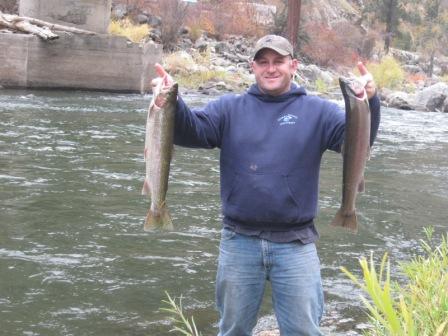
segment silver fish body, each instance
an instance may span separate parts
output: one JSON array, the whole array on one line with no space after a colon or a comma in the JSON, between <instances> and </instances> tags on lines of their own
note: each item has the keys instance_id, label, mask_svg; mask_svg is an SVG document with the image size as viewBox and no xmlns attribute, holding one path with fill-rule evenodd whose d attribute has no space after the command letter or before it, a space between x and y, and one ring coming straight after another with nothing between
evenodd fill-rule
<instances>
[{"instance_id":1,"label":"silver fish body","mask_svg":"<svg viewBox=\"0 0 448 336\"><path fill-rule=\"evenodd\" d=\"M178 85L174 84L167 92L162 92L163 83L161 81L153 90L153 98L150 104L147 117L146 128L144 157L146 164L146 174L142 191L142 195L150 195L151 203L145 222L144 229L146 231L158 228L168 230L173 228L172 221L167 208L166 199L171 160L173 151L174 129L175 116L177 100ZM160 94L165 97L165 102L161 108L154 104Z\"/></svg>"},{"instance_id":2,"label":"silver fish body","mask_svg":"<svg viewBox=\"0 0 448 336\"><path fill-rule=\"evenodd\" d=\"M358 227L355 204L358 192L364 191L364 173L367 161L370 155L370 141L371 115L367 95L362 85L361 96L357 95L356 85L361 85L361 84L349 79L341 78L339 80L345 103L346 118L345 133L345 138L343 146L343 174L342 197L341 206L332 222L332 226L339 226L347 228L352 231L356 232Z\"/></svg>"}]
</instances>

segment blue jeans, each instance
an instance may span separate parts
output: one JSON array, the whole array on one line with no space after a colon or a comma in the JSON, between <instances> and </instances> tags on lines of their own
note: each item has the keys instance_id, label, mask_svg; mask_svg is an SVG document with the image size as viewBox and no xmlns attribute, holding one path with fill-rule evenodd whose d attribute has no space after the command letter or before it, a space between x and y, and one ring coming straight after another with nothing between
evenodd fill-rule
<instances>
[{"instance_id":1,"label":"blue jeans","mask_svg":"<svg viewBox=\"0 0 448 336\"><path fill-rule=\"evenodd\" d=\"M320 264L315 245L311 244L304 245L298 242L286 243L275 243L255 237L247 236L236 233L228 229L222 229L216 287L216 300L220 318L218 336L250 336L257 321L257 316L263 297L266 280L271 281L273 306L282 336L308 336L323 335L319 330L319 325L323 311L323 293L320 272Z\"/></svg>"}]
</instances>

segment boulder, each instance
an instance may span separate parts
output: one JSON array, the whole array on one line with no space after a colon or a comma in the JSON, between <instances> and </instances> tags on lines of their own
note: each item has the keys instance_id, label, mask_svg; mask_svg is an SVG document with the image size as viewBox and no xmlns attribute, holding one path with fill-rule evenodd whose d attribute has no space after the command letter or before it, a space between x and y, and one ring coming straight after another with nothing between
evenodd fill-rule
<instances>
[{"instance_id":1,"label":"boulder","mask_svg":"<svg viewBox=\"0 0 448 336\"><path fill-rule=\"evenodd\" d=\"M322 70L317 66L313 64L309 65L307 65L299 64L299 72L310 81L314 82L318 79L320 79L324 81L328 85L333 83L334 79L333 75L328 71Z\"/></svg>"},{"instance_id":2,"label":"boulder","mask_svg":"<svg viewBox=\"0 0 448 336\"><path fill-rule=\"evenodd\" d=\"M113 7L111 14L112 19L119 20L123 19L128 13L128 9L126 5L124 4L117 4L117 5Z\"/></svg>"},{"instance_id":3,"label":"boulder","mask_svg":"<svg viewBox=\"0 0 448 336\"><path fill-rule=\"evenodd\" d=\"M446 98L445 99L442 106L442 112L448 113L448 97Z\"/></svg>"},{"instance_id":4,"label":"boulder","mask_svg":"<svg viewBox=\"0 0 448 336\"><path fill-rule=\"evenodd\" d=\"M150 18L146 15L142 14L138 14L136 17L136 20L138 24L144 24L148 23L149 19Z\"/></svg>"},{"instance_id":5,"label":"boulder","mask_svg":"<svg viewBox=\"0 0 448 336\"><path fill-rule=\"evenodd\" d=\"M440 111L444 108L444 104L448 95L448 84L441 82L425 88L417 93L415 99L416 103L420 106L424 107L425 110L430 111Z\"/></svg>"},{"instance_id":6,"label":"boulder","mask_svg":"<svg viewBox=\"0 0 448 336\"><path fill-rule=\"evenodd\" d=\"M409 73L416 74L424 74L424 72L422 68L418 65L412 64L406 64L402 66L403 70L404 70Z\"/></svg>"},{"instance_id":7,"label":"boulder","mask_svg":"<svg viewBox=\"0 0 448 336\"><path fill-rule=\"evenodd\" d=\"M396 92L391 92L386 96L384 102L388 105L386 106L404 110L411 110L415 109L415 107L413 101L413 97L409 94L405 92L399 91L394 91Z\"/></svg>"}]
</instances>

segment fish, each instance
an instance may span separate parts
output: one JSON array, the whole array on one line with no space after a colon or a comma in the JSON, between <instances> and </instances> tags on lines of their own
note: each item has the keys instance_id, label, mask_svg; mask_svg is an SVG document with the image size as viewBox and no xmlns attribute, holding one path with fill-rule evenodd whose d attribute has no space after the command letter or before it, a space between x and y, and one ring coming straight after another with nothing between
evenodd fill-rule
<instances>
[{"instance_id":1,"label":"fish","mask_svg":"<svg viewBox=\"0 0 448 336\"><path fill-rule=\"evenodd\" d=\"M172 160L174 144L174 128L178 89L178 84L174 83L169 89L165 89L161 80L153 89L153 96L148 109L146 125L144 157L146 168L146 173L142 190L142 195L149 195L151 200L150 207L147 213L143 231L150 231L155 229L172 230L173 228L172 220L168 210L166 199L171 161ZM158 107L155 103L160 97L164 102L163 107Z\"/></svg>"},{"instance_id":2,"label":"fish","mask_svg":"<svg viewBox=\"0 0 448 336\"><path fill-rule=\"evenodd\" d=\"M358 228L358 224L355 205L358 192L365 191L364 173L367 161L370 157L370 144L371 114L367 94L364 88L366 82L371 79L371 75L362 78L339 78L340 87L344 98L346 118L345 133L345 138L342 149L343 159L343 172L342 195L341 205L334 218L331 225L338 227L343 227L357 233Z\"/></svg>"}]
</instances>

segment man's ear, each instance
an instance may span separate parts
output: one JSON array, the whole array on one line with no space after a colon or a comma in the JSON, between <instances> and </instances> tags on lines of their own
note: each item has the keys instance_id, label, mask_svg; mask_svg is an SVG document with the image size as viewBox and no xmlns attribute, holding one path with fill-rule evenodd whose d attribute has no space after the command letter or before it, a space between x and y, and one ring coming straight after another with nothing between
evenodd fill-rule
<instances>
[{"instance_id":1,"label":"man's ear","mask_svg":"<svg viewBox=\"0 0 448 336\"><path fill-rule=\"evenodd\" d=\"M293 58L292 61L292 63L291 64L294 70L294 73L298 68L299 62L298 60Z\"/></svg>"}]
</instances>

